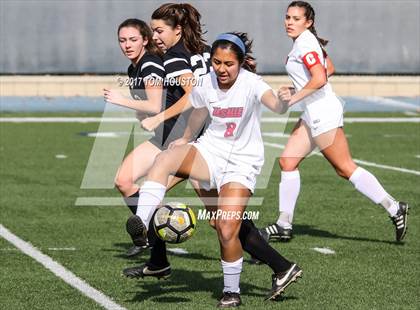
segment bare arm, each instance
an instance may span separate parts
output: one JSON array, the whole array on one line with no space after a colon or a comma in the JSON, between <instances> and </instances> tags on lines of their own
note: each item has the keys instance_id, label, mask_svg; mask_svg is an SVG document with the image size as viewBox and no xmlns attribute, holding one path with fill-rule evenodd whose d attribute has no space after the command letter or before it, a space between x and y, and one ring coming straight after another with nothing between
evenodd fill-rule
<instances>
[{"instance_id":1,"label":"bare arm","mask_svg":"<svg viewBox=\"0 0 420 310\"><path fill-rule=\"evenodd\" d=\"M189 141L190 141L194 138L197 133L203 126L208 115L208 109L205 107L202 108L194 109L191 114L189 118L187 126L184 132L183 138L188 140Z\"/></svg>"},{"instance_id":2,"label":"bare arm","mask_svg":"<svg viewBox=\"0 0 420 310\"><path fill-rule=\"evenodd\" d=\"M191 108L191 105L188 99L191 92L192 92L193 86L194 75L191 73L181 75L177 78L177 82L179 82L185 93L177 102L167 109L163 111L152 117L146 119L142 121L142 127L148 131L152 131L158 127L162 123L167 120L176 116Z\"/></svg>"},{"instance_id":3,"label":"bare arm","mask_svg":"<svg viewBox=\"0 0 420 310\"><path fill-rule=\"evenodd\" d=\"M325 68L320 64L315 65L309 70L311 74L311 78L309 81L302 89L291 96L288 105L291 106L297 102L310 95L322 87L327 83L327 76L325 70ZM284 98L281 99L284 100Z\"/></svg>"},{"instance_id":4,"label":"bare arm","mask_svg":"<svg viewBox=\"0 0 420 310\"><path fill-rule=\"evenodd\" d=\"M194 136L195 137L197 132L202 128L206 119L208 115L208 111L206 107L202 108L194 109L191 114L189 118L187 126L182 137L172 142L169 146L169 148L173 148L179 146L184 145L193 140Z\"/></svg>"},{"instance_id":5,"label":"bare arm","mask_svg":"<svg viewBox=\"0 0 420 310\"><path fill-rule=\"evenodd\" d=\"M265 92L261 98L261 102L268 108L272 111L276 113L282 114L286 112L288 108L287 102L284 102L277 97L274 93L273 90L270 89Z\"/></svg>"},{"instance_id":6,"label":"bare arm","mask_svg":"<svg viewBox=\"0 0 420 310\"><path fill-rule=\"evenodd\" d=\"M333 75L335 71L335 68L333 63L330 57L328 56L326 57L327 71L327 76L329 77Z\"/></svg>"},{"instance_id":7,"label":"bare arm","mask_svg":"<svg viewBox=\"0 0 420 310\"><path fill-rule=\"evenodd\" d=\"M104 89L104 95L105 101L111 103L133 109L137 111L151 114L155 114L160 112L162 105L162 100L163 88L162 83L159 83L155 80L150 80L147 82L145 82L145 90L148 100L136 100L123 96L120 92L116 90L112 90Z\"/></svg>"}]
</instances>

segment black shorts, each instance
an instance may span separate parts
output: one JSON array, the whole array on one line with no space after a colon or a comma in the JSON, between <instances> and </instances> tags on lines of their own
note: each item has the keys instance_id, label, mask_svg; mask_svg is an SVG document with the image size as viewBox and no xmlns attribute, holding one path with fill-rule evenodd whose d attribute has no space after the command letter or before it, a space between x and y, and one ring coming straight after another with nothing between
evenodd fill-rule
<instances>
[{"instance_id":1,"label":"black shorts","mask_svg":"<svg viewBox=\"0 0 420 310\"><path fill-rule=\"evenodd\" d=\"M186 126L187 121L184 119L179 119L176 121L168 121L163 124L163 126L159 126L155 131L155 136L148 140L150 142L161 150L166 150L169 146L170 143L182 137L184 133ZM198 139L204 132L209 124L210 118L207 118L205 124L198 134L194 140Z\"/></svg>"},{"instance_id":2,"label":"black shorts","mask_svg":"<svg viewBox=\"0 0 420 310\"><path fill-rule=\"evenodd\" d=\"M186 123L182 118L177 121L171 120L164 122L164 124L156 129L154 133L155 135L149 141L158 148L163 151L163 150L167 149L170 143L182 137L184 133L186 127Z\"/></svg>"}]
</instances>

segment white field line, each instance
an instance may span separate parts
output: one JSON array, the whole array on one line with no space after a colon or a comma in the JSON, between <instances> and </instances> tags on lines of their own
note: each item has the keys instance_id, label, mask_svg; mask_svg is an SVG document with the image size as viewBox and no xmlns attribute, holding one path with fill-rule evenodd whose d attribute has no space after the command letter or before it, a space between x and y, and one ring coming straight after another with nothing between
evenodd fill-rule
<instances>
[{"instance_id":1,"label":"white field line","mask_svg":"<svg viewBox=\"0 0 420 310\"><path fill-rule=\"evenodd\" d=\"M371 162L366 161L357 159L353 159L354 161L355 162L361 165L366 166L370 166L384 169L386 170L390 170L400 172L417 175L420 175L420 171L403 168L395 167L386 165L378 164ZM264 142L264 145L275 148L280 149L284 149L286 145L274 143ZM318 156L324 156L320 153L318 153L314 152L310 154L314 154Z\"/></svg>"},{"instance_id":2,"label":"white field line","mask_svg":"<svg viewBox=\"0 0 420 310\"><path fill-rule=\"evenodd\" d=\"M337 253L333 250L328 248L323 248L315 247L311 249L322 254L331 255L331 254L335 254Z\"/></svg>"},{"instance_id":3,"label":"white field line","mask_svg":"<svg viewBox=\"0 0 420 310\"><path fill-rule=\"evenodd\" d=\"M410 116L418 116L419 114L420 113L409 111L404 112L405 115Z\"/></svg>"},{"instance_id":4,"label":"white field line","mask_svg":"<svg viewBox=\"0 0 420 310\"><path fill-rule=\"evenodd\" d=\"M410 110L417 111L417 113L420 109L420 106L416 104L409 103L402 101L389 98L379 97L374 97L356 97L358 98L368 102L374 103L379 105L396 107Z\"/></svg>"},{"instance_id":5,"label":"white field line","mask_svg":"<svg viewBox=\"0 0 420 310\"><path fill-rule=\"evenodd\" d=\"M47 248L47 250L54 251L76 251L76 248L72 247L68 248L64 247L65 248L57 247L53 247L51 248ZM16 248L0 248L0 251L20 251Z\"/></svg>"},{"instance_id":6,"label":"white field line","mask_svg":"<svg viewBox=\"0 0 420 310\"><path fill-rule=\"evenodd\" d=\"M135 118L113 117L0 117L0 123L98 123L102 122L109 123L135 123L139 121ZM420 118L418 117L409 118L401 117L352 117L344 118L344 123L420 123ZM279 123L296 122L299 118L273 117L262 117L262 123Z\"/></svg>"},{"instance_id":7,"label":"white field line","mask_svg":"<svg viewBox=\"0 0 420 310\"><path fill-rule=\"evenodd\" d=\"M189 252L186 250L182 248L167 248L168 252L169 252L180 255L188 254Z\"/></svg>"},{"instance_id":8,"label":"white field line","mask_svg":"<svg viewBox=\"0 0 420 310\"><path fill-rule=\"evenodd\" d=\"M48 256L41 252L29 243L16 236L1 224L0 225L0 236L2 237L21 251L41 264L71 286L75 288L89 298L93 300L106 309L113 310L125 310L125 308L117 304L101 292L92 287L83 280L79 278L71 272Z\"/></svg>"}]
</instances>

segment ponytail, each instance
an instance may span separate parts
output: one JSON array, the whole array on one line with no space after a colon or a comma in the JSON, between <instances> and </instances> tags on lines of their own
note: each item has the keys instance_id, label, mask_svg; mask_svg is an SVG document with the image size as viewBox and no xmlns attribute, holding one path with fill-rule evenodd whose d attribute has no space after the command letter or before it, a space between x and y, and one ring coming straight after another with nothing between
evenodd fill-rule
<instances>
[{"instance_id":1,"label":"ponytail","mask_svg":"<svg viewBox=\"0 0 420 310\"><path fill-rule=\"evenodd\" d=\"M305 18L312 21L312 25L307 29L315 36L322 48L326 46L327 45L329 41L325 39L318 37L315 27L315 12L313 8L308 2L302 1L294 1L289 4L288 8L293 7L305 8Z\"/></svg>"},{"instance_id":2,"label":"ponytail","mask_svg":"<svg viewBox=\"0 0 420 310\"><path fill-rule=\"evenodd\" d=\"M201 15L192 5L185 3L178 4L174 3L164 4L154 11L151 18L154 19L162 19L169 26L173 28L181 25L181 38L183 41L186 48L193 54L201 54L204 52L206 44L203 38L203 34L201 22Z\"/></svg>"}]
</instances>

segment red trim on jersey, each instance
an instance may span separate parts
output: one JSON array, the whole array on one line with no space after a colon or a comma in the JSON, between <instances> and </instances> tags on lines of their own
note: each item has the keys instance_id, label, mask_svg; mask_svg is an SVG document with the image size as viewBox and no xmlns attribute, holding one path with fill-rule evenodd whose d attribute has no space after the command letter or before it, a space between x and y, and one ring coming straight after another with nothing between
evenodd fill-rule
<instances>
[{"instance_id":1,"label":"red trim on jersey","mask_svg":"<svg viewBox=\"0 0 420 310\"><path fill-rule=\"evenodd\" d=\"M313 51L314 52L309 52L302 57L303 62L308 70L309 70L314 66L318 64L321 64L319 57L317 53Z\"/></svg>"}]
</instances>

